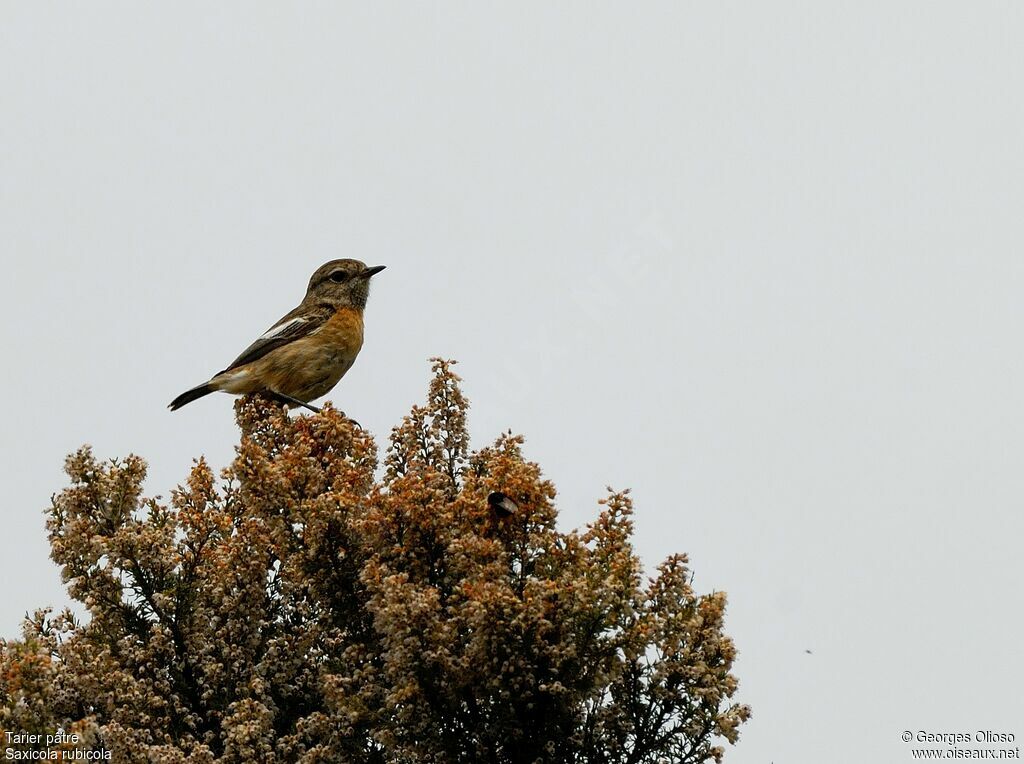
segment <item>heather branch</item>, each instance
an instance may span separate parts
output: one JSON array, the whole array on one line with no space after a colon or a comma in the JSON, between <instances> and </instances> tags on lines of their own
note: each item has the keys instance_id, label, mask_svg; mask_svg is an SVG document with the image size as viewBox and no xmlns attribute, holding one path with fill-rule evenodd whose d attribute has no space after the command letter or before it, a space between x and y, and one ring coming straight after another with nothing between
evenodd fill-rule
<instances>
[{"instance_id":1,"label":"heather branch","mask_svg":"<svg viewBox=\"0 0 1024 764\"><path fill-rule=\"evenodd\" d=\"M609 491L594 522L580 532L558 530L555 488L523 454L524 439L509 433L473 452L467 426L468 403L451 361L433 359L427 398L392 429L379 480L377 443L329 404L315 415L289 416L281 407L255 396L235 404L240 436L235 458L219 478L202 458L166 503L141 497L146 465L136 456L100 463L86 447L67 458L70 486L53 497L47 520L52 552L73 597L85 604L90 618L34 616L20 641L0 642L0 729L81 730L85 748L107 747L123 762L336 762L405 764L457 761L646 764L662 760L699 764L722 758L721 740L734 743L750 708L731 701L739 686L731 671L737 650L724 632L725 595L695 593L686 557L669 557L645 584L632 542L635 512L628 491ZM510 502L499 514L487 500L496 492Z\"/></svg>"}]
</instances>

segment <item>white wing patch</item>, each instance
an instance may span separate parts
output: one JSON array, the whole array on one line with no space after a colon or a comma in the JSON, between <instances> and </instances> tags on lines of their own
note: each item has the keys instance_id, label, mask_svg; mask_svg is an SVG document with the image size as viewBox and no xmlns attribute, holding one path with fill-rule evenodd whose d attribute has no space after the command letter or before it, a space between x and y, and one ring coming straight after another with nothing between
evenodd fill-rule
<instances>
[{"instance_id":1,"label":"white wing patch","mask_svg":"<svg viewBox=\"0 0 1024 764\"><path fill-rule=\"evenodd\" d=\"M290 327L306 321L305 317L296 317L273 327L261 336L258 340L267 340L276 337Z\"/></svg>"}]
</instances>

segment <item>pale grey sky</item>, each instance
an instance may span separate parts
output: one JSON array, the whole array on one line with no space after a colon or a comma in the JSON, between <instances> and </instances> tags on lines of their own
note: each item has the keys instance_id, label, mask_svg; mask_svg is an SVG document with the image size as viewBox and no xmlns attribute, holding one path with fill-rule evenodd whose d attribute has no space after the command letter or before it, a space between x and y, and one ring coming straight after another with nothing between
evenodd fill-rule
<instances>
[{"instance_id":1,"label":"pale grey sky","mask_svg":"<svg viewBox=\"0 0 1024 764\"><path fill-rule=\"evenodd\" d=\"M0 299L4 309L3 535L0 539L0 634L13 636L24 611L67 601L46 545L42 509L63 483L62 457L86 441L104 458L136 451L151 462L150 492L167 495L199 453L224 466L236 441L229 397L211 396L171 415L166 402L219 368L299 300L311 271L335 256L387 264L370 297L365 350L330 398L381 436L424 394L431 354L459 358L477 446L511 426L559 488L563 525L585 524L607 484L635 489L638 549L649 567L676 550L690 553L699 589L729 591L728 629L740 647L738 698L756 713L726 760L738 764L910 761L903 730L1024 732L1021 709L1024 368L1021 361L1024 167L1024 8L1012 2L536 3L60 3L0 2Z\"/></svg>"}]
</instances>

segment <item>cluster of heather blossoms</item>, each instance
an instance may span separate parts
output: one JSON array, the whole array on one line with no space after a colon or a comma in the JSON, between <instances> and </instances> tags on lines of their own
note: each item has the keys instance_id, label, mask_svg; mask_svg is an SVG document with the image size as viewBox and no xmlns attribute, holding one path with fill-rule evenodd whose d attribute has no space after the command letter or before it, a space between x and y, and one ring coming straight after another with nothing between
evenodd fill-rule
<instances>
[{"instance_id":1,"label":"cluster of heather blossoms","mask_svg":"<svg viewBox=\"0 0 1024 764\"><path fill-rule=\"evenodd\" d=\"M557 530L554 488L521 453L522 439L503 434L492 446L471 452L465 423L468 405L449 362L435 360L428 398L395 427L382 465L373 438L329 405L318 415L291 417L271 403L250 396L235 405L241 438L236 457L219 480L202 458L167 504L141 496L147 466L138 456L102 463L85 447L66 460L71 485L54 498L47 520L53 556L73 598L85 605L87 619L41 611L26 621L22 639L0 642L0 739L6 752L26 753L36 745L11 742L7 733L75 733L64 748L106 753L114 762L509 762L718 762L751 712L735 702L734 644L723 632L724 594L697 595L684 556L671 557L646 581L631 545L632 507L628 493L611 493L594 523L581 532ZM510 498L515 511L497 513L487 499L496 490Z\"/></svg>"}]
</instances>

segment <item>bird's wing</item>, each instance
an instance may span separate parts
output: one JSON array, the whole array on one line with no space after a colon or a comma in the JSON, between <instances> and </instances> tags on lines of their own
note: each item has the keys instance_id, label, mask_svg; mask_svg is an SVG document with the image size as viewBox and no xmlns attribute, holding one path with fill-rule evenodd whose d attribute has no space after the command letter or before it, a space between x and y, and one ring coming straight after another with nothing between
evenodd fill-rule
<instances>
[{"instance_id":1,"label":"bird's wing","mask_svg":"<svg viewBox=\"0 0 1024 764\"><path fill-rule=\"evenodd\" d=\"M241 353L224 371L229 371L259 359L273 350L310 334L323 326L334 312L329 305L301 305L283 317Z\"/></svg>"}]
</instances>

